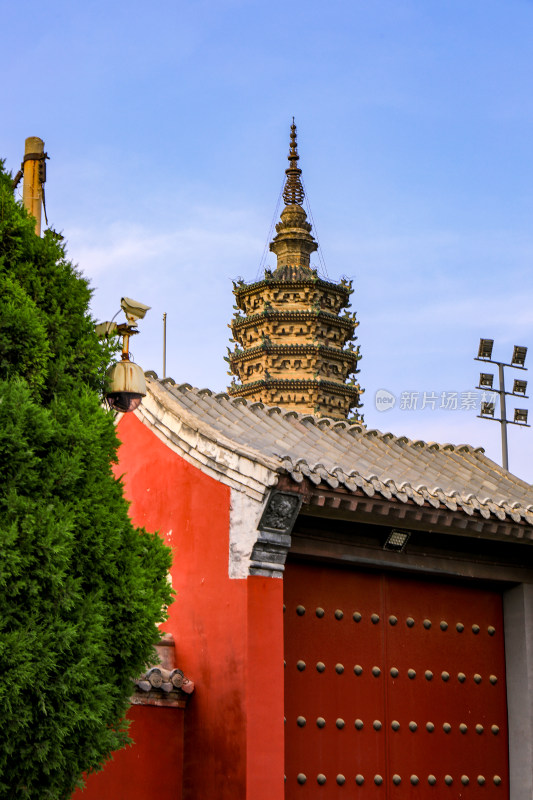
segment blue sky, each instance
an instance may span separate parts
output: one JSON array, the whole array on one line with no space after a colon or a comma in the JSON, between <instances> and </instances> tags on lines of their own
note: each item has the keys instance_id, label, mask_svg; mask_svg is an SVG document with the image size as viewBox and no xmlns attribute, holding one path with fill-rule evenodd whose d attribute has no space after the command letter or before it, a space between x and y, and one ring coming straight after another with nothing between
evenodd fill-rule
<instances>
[{"instance_id":1,"label":"blue sky","mask_svg":"<svg viewBox=\"0 0 533 800\"><path fill-rule=\"evenodd\" d=\"M14 172L19 168L26 136L40 135L50 156L46 189L49 222L66 236L69 254L94 286L93 313L99 320L112 318L124 294L152 305L132 348L137 362L161 373L162 313L168 312L168 374L178 380L223 391L227 383L225 356L232 312L231 278L256 279L286 166L289 127L293 114L298 125L300 162L328 276L354 278L353 309L358 312L364 409L367 425L420 439L481 444L499 462L499 425L476 419L476 412L460 408L461 394L475 387L480 369L473 360L481 336L495 339L494 357L508 361L514 344L532 347L533 313L533 2L526 0L298 0L291 1L205 0L182 2L21 2L3 8L3 49L7 78L2 83L1 154ZM532 432L509 426L510 468L523 478L533 481ZM398 397L394 410L378 412L373 398L380 388ZM458 410L438 408L442 394L458 393ZM401 409L402 393L418 393L418 409ZM424 393L440 400L422 409Z\"/></svg>"}]
</instances>

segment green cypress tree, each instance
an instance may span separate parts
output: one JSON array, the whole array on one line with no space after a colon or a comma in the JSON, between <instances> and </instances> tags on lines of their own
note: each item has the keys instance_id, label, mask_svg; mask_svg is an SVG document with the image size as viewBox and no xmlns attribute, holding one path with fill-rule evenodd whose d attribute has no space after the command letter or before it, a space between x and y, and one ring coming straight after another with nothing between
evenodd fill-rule
<instances>
[{"instance_id":1,"label":"green cypress tree","mask_svg":"<svg viewBox=\"0 0 533 800\"><path fill-rule=\"evenodd\" d=\"M12 195L11 179L0 162L0 670L0 798L68 799L84 772L97 770L112 752L130 742L124 718L132 691L132 680L152 657L164 606L172 600L166 578L171 555L158 536L131 526L120 482L113 477L112 463L117 461L117 443L112 415L101 407L101 389L110 351L98 341L88 309L91 292L87 282L66 258L64 248L50 231L41 238L34 234L34 222Z\"/></svg>"}]
</instances>

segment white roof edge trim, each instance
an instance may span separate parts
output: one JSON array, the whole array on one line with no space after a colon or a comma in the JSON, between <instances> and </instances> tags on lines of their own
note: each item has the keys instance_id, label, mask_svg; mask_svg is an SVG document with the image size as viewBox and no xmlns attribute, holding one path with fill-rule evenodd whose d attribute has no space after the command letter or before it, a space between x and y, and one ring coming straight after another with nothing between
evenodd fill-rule
<instances>
[{"instance_id":1,"label":"white roof edge trim","mask_svg":"<svg viewBox=\"0 0 533 800\"><path fill-rule=\"evenodd\" d=\"M172 403L168 393L150 380L148 393L139 407L134 413L140 421L153 431L155 435L182 458L205 474L234 489L244 491L257 501L263 501L267 490L278 482L279 474L279 462L242 446L236 447L235 443L213 430L206 424L199 424L198 418L177 404Z\"/></svg>"}]
</instances>

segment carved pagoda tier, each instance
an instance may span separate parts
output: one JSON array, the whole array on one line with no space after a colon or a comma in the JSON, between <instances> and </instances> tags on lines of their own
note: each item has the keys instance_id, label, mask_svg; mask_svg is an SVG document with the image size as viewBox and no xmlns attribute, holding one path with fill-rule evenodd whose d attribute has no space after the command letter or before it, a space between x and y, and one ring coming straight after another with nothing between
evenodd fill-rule
<instances>
[{"instance_id":1,"label":"carved pagoda tier","mask_svg":"<svg viewBox=\"0 0 533 800\"><path fill-rule=\"evenodd\" d=\"M270 405L278 405L298 412L344 419L360 406L360 387L352 377L358 372L359 348L352 343L357 322L354 314L349 312L352 283L344 280L339 283L324 280L310 265L310 256L318 246L311 233L312 227L302 206L304 192L297 163L296 127L293 123L286 183L283 195L286 204L276 228L277 234L269 246L277 257L277 268L272 271L267 269L262 280L247 285L243 280L233 284L237 310L230 326L235 347L227 357L234 378L228 390L230 394Z\"/></svg>"}]
</instances>

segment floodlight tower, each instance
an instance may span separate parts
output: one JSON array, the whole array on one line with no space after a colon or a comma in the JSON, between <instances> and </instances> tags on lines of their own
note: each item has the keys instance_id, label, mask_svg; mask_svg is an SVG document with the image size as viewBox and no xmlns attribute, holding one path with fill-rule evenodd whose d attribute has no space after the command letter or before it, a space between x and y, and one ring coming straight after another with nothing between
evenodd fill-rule
<instances>
[{"instance_id":1,"label":"floodlight tower","mask_svg":"<svg viewBox=\"0 0 533 800\"><path fill-rule=\"evenodd\" d=\"M498 365L499 386L497 390L493 385L494 375L489 373L481 373L477 389L492 391L499 394L500 404L500 418L495 418L495 402L482 402L479 418L500 422L501 428L502 458L502 467L508 471L508 457L507 424L514 424L524 427L531 427L527 422L528 410L515 408L514 413L514 420L507 420L506 409L506 395L528 399L526 393L527 381L515 379L512 392L505 392L504 367L527 370L524 365L528 347L514 346L511 364L492 360L492 352L494 340L481 338L476 360Z\"/></svg>"}]
</instances>

